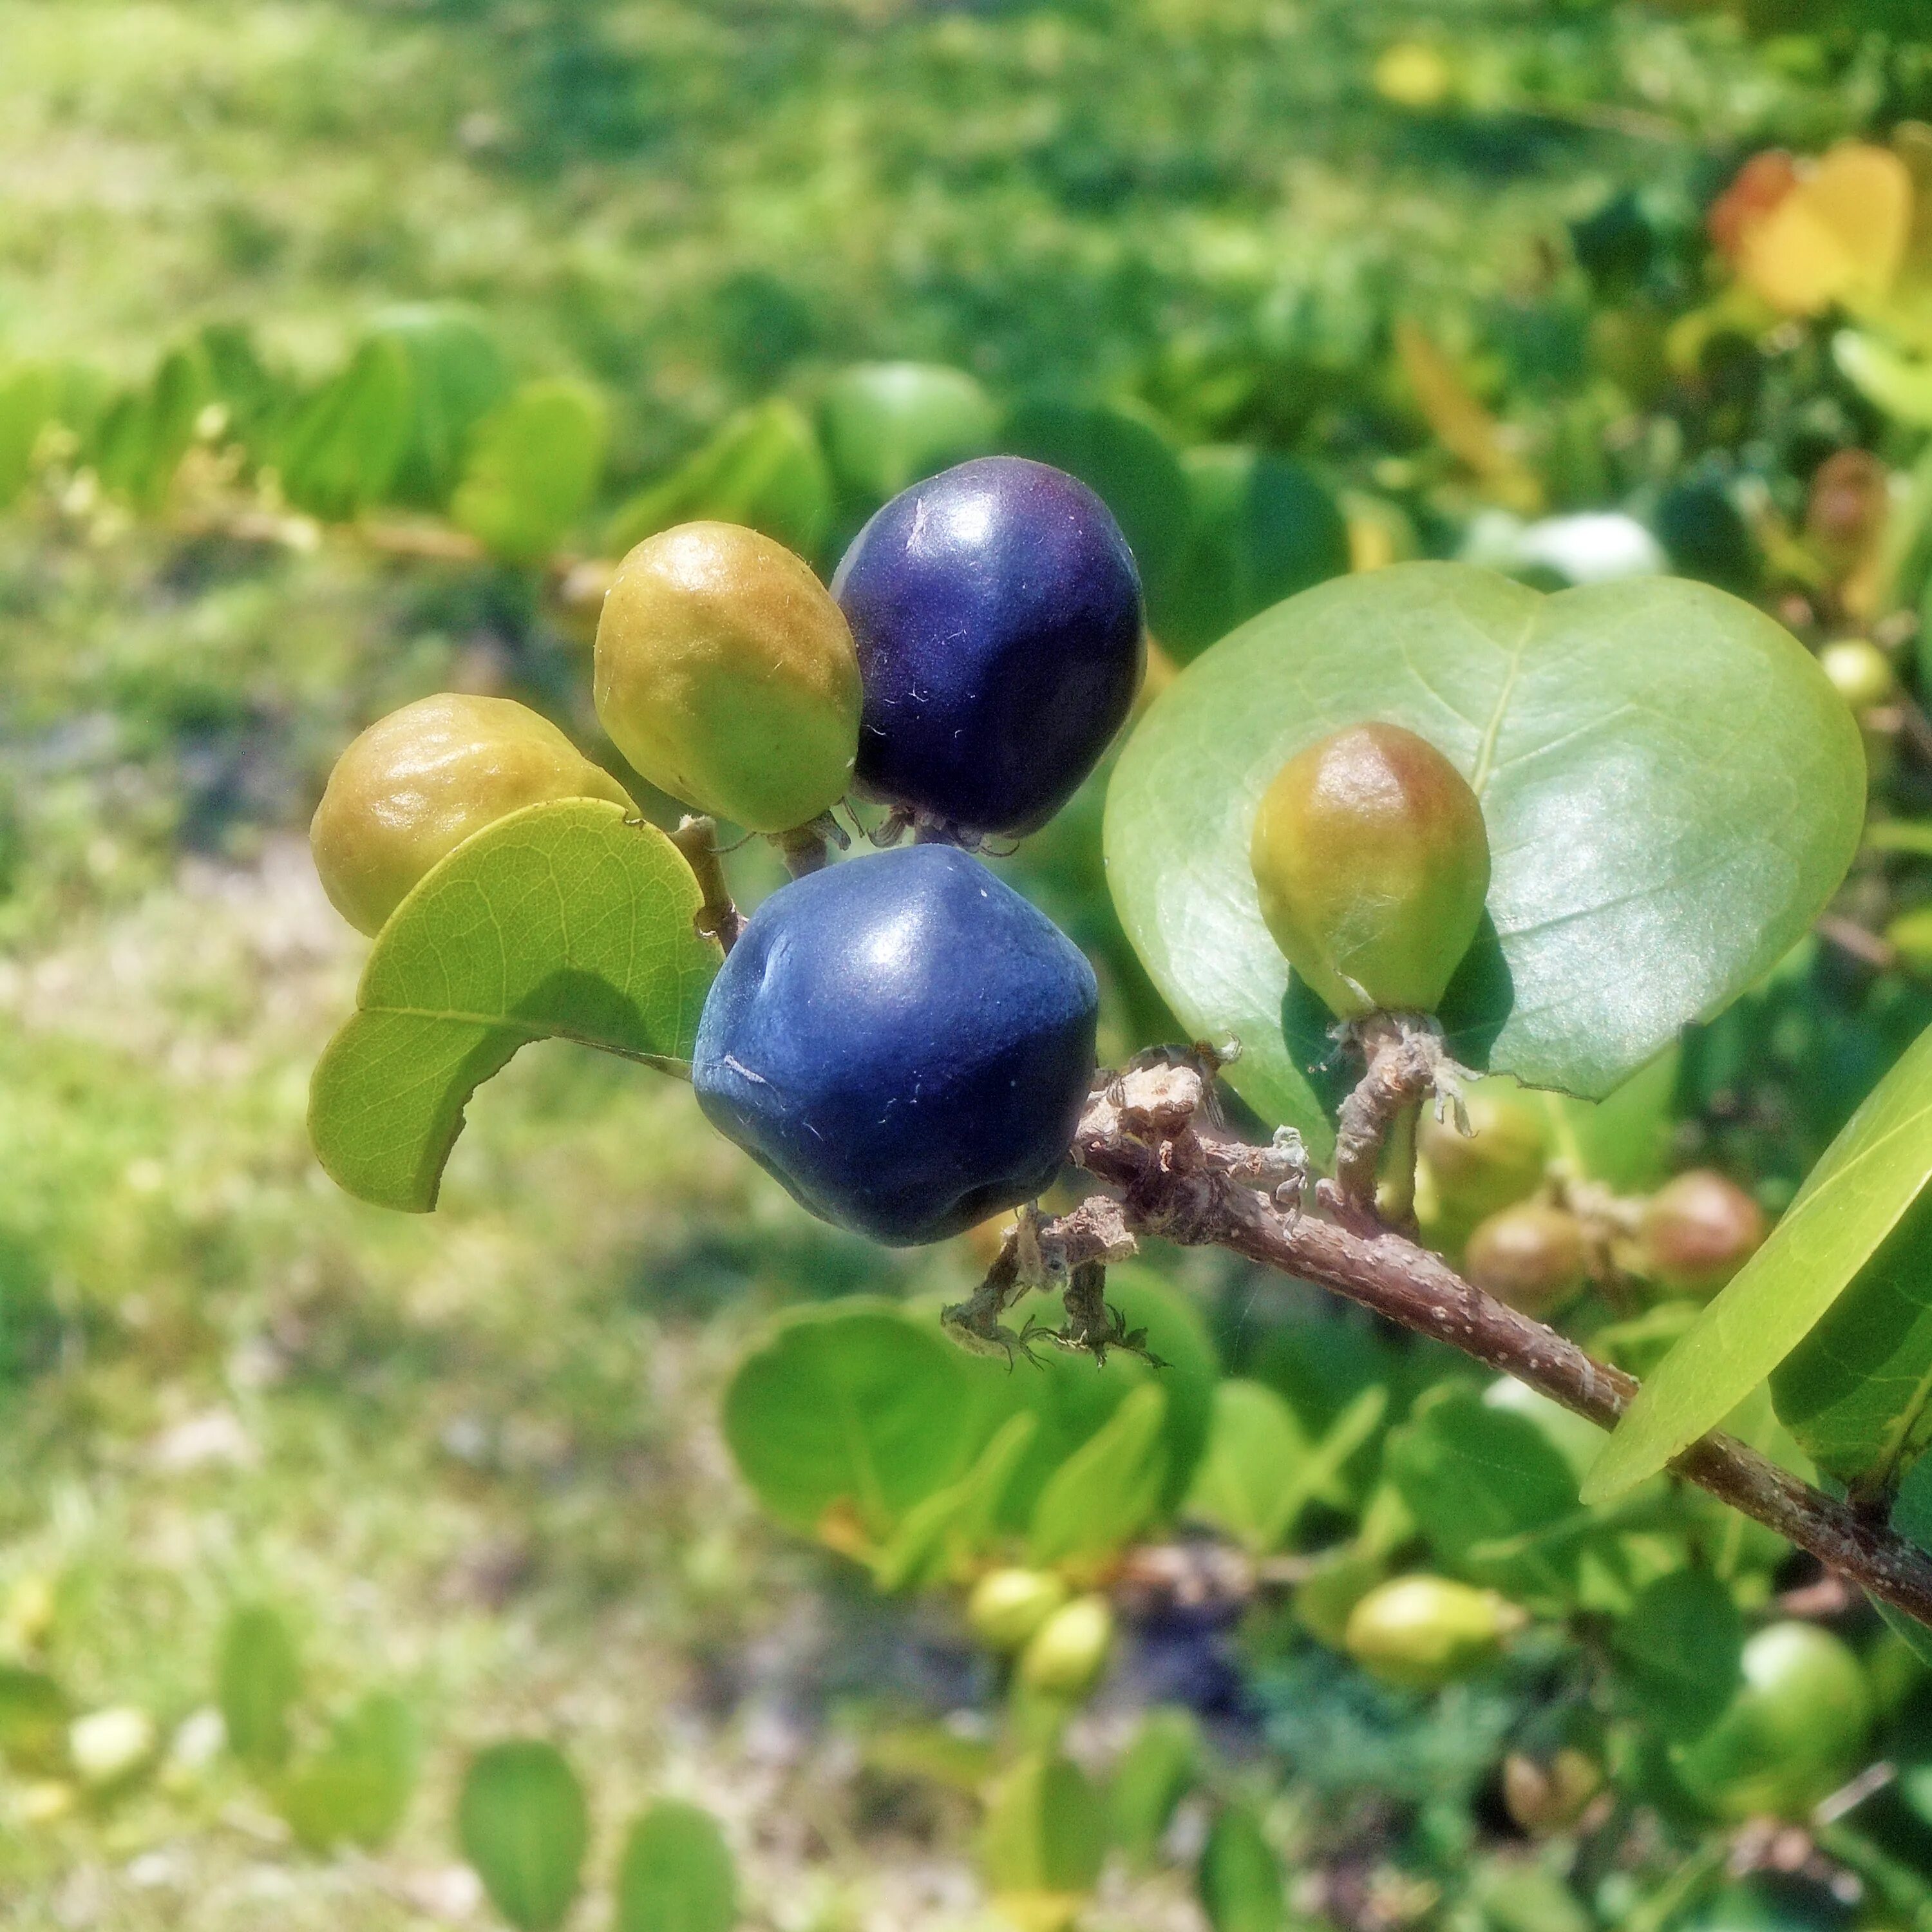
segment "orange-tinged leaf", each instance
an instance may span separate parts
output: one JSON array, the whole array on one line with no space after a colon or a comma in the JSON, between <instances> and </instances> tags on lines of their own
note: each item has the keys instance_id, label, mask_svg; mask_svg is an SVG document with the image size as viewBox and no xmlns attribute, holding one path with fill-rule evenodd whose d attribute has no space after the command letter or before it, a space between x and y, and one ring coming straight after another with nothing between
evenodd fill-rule
<instances>
[{"instance_id":1,"label":"orange-tinged leaf","mask_svg":"<svg viewBox=\"0 0 1932 1932\"><path fill-rule=\"evenodd\" d=\"M1844 248L1851 266L1850 292L1857 298L1876 300L1882 297L1897 279L1912 229L1913 199L1912 178L1904 162L1890 149L1858 142L1845 142L1830 150L1799 191Z\"/></svg>"}]
</instances>

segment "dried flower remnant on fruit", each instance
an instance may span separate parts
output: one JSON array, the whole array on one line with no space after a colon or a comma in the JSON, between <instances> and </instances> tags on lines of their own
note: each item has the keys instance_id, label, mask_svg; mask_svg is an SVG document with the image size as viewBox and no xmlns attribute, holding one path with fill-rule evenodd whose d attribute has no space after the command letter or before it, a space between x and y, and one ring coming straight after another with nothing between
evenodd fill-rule
<instances>
[{"instance_id":1,"label":"dried flower remnant on fruit","mask_svg":"<svg viewBox=\"0 0 1932 1932\"><path fill-rule=\"evenodd\" d=\"M524 806L572 796L606 800L635 811L628 793L544 717L509 699L445 693L418 700L376 722L355 740L338 760L310 826L310 844L318 873L332 904L359 931L374 935L421 878L470 836Z\"/></svg>"},{"instance_id":2,"label":"dried flower remnant on fruit","mask_svg":"<svg viewBox=\"0 0 1932 1932\"><path fill-rule=\"evenodd\" d=\"M1703 1168L1680 1174L1652 1197L1644 1213L1640 1234L1645 1270L1663 1286L1678 1294L1707 1298L1726 1285L1762 1244L1768 1231L1765 1212L1754 1198L1725 1175Z\"/></svg>"},{"instance_id":3,"label":"dried flower remnant on fruit","mask_svg":"<svg viewBox=\"0 0 1932 1932\"><path fill-rule=\"evenodd\" d=\"M804 560L760 532L730 524L698 521L662 532L636 546L618 567L605 599L595 647L595 698L598 717L620 752L648 782L694 808L763 833L784 833L819 818L845 794L856 758L861 695L857 658L843 613Z\"/></svg>"},{"instance_id":4,"label":"dried flower remnant on fruit","mask_svg":"<svg viewBox=\"0 0 1932 1932\"><path fill-rule=\"evenodd\" d=\"M1371 723L1343 730L1305 748L1281 769L1262 796L1254 823L1250 853L1264 920L1292 966L1340 1018L1356 1020L1377 1010L1433 1012L1478 930L1490 879L1490 850L1479 802L1462 776L1427 741L1399 726Z\"/></svg>"}]
</instances>

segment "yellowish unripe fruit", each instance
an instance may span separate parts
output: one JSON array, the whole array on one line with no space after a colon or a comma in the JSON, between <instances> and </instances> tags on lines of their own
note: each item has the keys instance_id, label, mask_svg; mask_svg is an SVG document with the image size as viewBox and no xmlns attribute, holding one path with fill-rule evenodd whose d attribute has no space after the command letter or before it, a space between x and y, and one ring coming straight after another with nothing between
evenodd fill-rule
<instances>
[{"instance_id":1,"label":"yellowish unripe fruit","mask_svg":"<svg viewBox=\"0 0 1932 1932\"><path fill-rule=\"evenodd\" d=\"M995 1649L1015 1652L1023 1648L1049 1617L1066 1603L1069 1593L1064 1582L1051 1573L1011 1567L992 1571L981 1578L971 1593L968 1607L968 1623L976 1635Z\"/></svg>"},{"instance_id":2,"label":"yellowish unripe fruit","mask_svg":"<svg viewBox=\"0 0 1932 1932\"><path fill-rule=\"evenodd\" d=\"M1426 1112L1420 1126L1419 1149L1429 1165L1442 1214L1466 1226L1530 1196L1542 1181L1550 1154L1547 1118L1534 1104L1502 1094L1479 1090L1469 1094L1465 1107L1472 1133L1463 1135L1452 1114L1439 1121Z\"/></svg>"},{"instance_id":3,"label":"yellowish unripe fruit","mask_svg":"<svg viewBox=\"0 0 1932 1932\"><path fill-rule=\"evenodd\" d=\"M1819 663L1831 683L1854 712L1861 712L1892 702L1898 694L1898 678L1891 661L1876 644L1863 638L1837 640L1825 646L1818 654Z\"/></svg>"},{"instance_id":4,"label":"yellowish unripe fruit","mask_svg":"<svg viewBox=\"0 0 1932 1932\"><path fill-rule=\"evenodd\" d=\"M1674 1294L1708 1299L1726 1284L1762 1243L1768 1231L1766 1218L1757 1201L1734 1183L1714 1171L1700 1169L1680 1174L1653 1196L1644 1213L1640 1233L1645 1268L1652 1276Z\"/></svg>"},{"instance_id":5,"label":"yellowish unripe fruit","mask_svg":"<svg viewBox=\"0 0 1932 1932\"><path fill-rule=\"evenodd\" d=\"M1018 1669L1020 1680L1029 1690L1042 1696L1070 1701L1084 1696L1096 1683L1106 1665L1112 1646L1114 1624L1111 1608L1105 1597L1093 1594L1075 1599L1054 1612L1039 1628L1022 1654Z\"/></svg>"},{"instance_id":6,"label":"yellowish unripe fruit","mask_svg":"<svg viewBox=\"0 0 1932 1932\"><path fill-rule=\"evenodd\" d=\"M1441 753L1418 735L1395 725L1372 724L1346 729L1306 748L1283 766L1262 797L1255 820L1250 853L1265 923L1292 967L1339 1017L1357 1019L1378 1010L1433 1011L1477 933L1490 881L1490 849L1479 803L1467 782Z\"/></svg>"},{"instance_id":7,"label":"yellowish unripe fruit","mask_svg":"<svg viewBox=\"0 0 1932 1932\"><path fill-rule=\"evenodd\" d=\"M1432 1575L1414 1574L1384 1582L1360 1599L1348 1616L1344 1635L1346 1650L1369 1673L1391 1684L1415 1689L1433 1689L1468 1674L1496 1657L1506 1640L1527 1621L1521 1610L1496 1593Z\"/></svg>"},{"instance_id":8,"label":"yellowish unripe fruit","mask_svg":"<svg viewBox=\"0 0 1932 1932\"><path fill-rule=\"evenodd\" d=\"M556 726L523 705L495 697L443 693L409 705L372 724L352 742L335 764L310 827L310 844L318 873L331 902L358 930L374 935L418 881L466 838L511 813L534 803L572 797L602 798L635 809L624 788L581 753Z\"/></svg>"},{"instance_id":9,"label":"yellowish unripe fruit","mask_svg":"<svg viewBox=\"0 0 1932 1932\"><path fill-rule=\"evenodd\" d=\"M1481 1222L1470 1236L1465 1252L1464 1271L1477 1286L1526 1315L1540 1320L1579 1291L1586 1280L1588 1256L1582 1227L1575 1216L1552 1205L1522 1202L1498 1211Z\"/></svg>"},{"instance_id":10,"label":"yellowish unripe fruit","mask_svg":"<svg viewBox=\"0 0 1932 1932\"><path fill-rule=\"evenodd\" d=\"M637 545L620 564L604 601L595 650L595 699L600 720L623 756L652 784L690 805L760 832L780 832L806 824L828 810L848 790L856 753L862 692L856 650L844 615L806 563L782 546L750 528L699 521L663 532Z\"/></svg>"}]
</instances>

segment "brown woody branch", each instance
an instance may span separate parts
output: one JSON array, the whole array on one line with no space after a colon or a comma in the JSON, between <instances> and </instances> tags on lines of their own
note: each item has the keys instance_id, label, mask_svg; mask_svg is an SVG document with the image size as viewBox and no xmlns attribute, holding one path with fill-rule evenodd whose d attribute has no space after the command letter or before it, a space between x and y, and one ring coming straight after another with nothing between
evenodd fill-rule
<instances>
[{"instance_id":1,"label":"brown woody branch","mask_svg":"<svg viewBox=\"0 0 1932 1932\"><path fill-rule=\"evenodd\" d=\"M1118 1198L1129 1228L1186 1245L1220 1245L1256 1263L1339 1293L1407 1329L1445 1342L1500 1372L1509 1375L1607 1430L1616 1424L1638 1390L1635 1378L1594 1360L1571 1341L1474 1288L1436 1256L1378 1223L1331 1184L1318 1190L1321 1214L1282 1207L1255 1185L1261 1150L1229 1137L1204 1106L1212 1076L1199 1064L1171 1062L1134 1068L1092 1097L1075 1137L1073 1159ZM1672 1463L1672 1471L1768 1527L1878 1599L1932 1624L1932 1558L1876 1520L1806 1484L1733 1438L1713 1432L1692 1444Z\"/></svg>"}]
</instances>

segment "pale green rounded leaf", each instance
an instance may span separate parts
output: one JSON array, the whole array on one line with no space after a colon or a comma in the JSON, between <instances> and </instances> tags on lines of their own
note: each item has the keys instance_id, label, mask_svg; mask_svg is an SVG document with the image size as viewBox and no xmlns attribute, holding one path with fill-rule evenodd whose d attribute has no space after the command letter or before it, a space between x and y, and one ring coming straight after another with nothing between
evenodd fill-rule
<instances>
[{"instance_id":1,"label":"pale green rounded leaf","mask_svg":"<svg viewBox=\"0 0 1932 1932\"><path fill-rule=\"evenodd\" d=\"M740 1472L771 1516L794 1528L845 1543L853 1527L875 1542L886 1537L918 1502L962 1475L980 1445L967 1382L969 1359L932 1328L880 1301L852 1297L833 1305L802 1310L782 1317L740 1365L725 1394L723 1430Z\"/></svg>"},{"instance_id":2,"label":"pale green rounded leaf","mask_svg":"<svg viewBox=\"0 0 1932 1932\"><path fill-rule=\"evenodd\" d=\"M1010 1904L1028 1926L1054 1922L1059 1909L1070 1918L1097 1881L1106 1848L1106 1815L1100 1796L1079 1766L1060 1755L1037 1753L1022 1759L1003 1779L988 1807L982 1840L981 1862L986 1882L997 1901Z\"/></svg>"},{"instance_id":3,"label":"pale green rounded leaf","mask_svg":"<svg viewBox=\"0 0 1932 1932\"><path fill-rule=\"evenodd\" d=\"M402 1822L415 1782L418 1744L414 1720L407 1706L393 1695L378 1693L365 1696L335 1725L324 1749L297 1765L277 1791L277 1806L301 1844L324 1854L347 1842L373 1851L388 1841Z\"/></svg>"},{"instance_id":4,"label":"pale green rounded leaf","mask_svg":"<svg viewBox=\"0 0 1932 1932\"><path fill-rule=\"evenodd\" d=\"M1776 962L1822 908L1856 850L1864 805L1864 764L1855 724L1808 653L1768 616L1710 586L1660 578L1578 587L1550 596L1469 566L1407 564L1319 586L1258 616L1193 663L1148 712L1121 756L1110 788L1104 834L1109 882L1126 931L1177 1015L1197 1036L1240 1040L1231 1082L1268 1119L1295 1124L1322 1154L1333 1140L1316 1067L1332 1060L1325 1011L1290 976L1262 920L1248 857L1252 817L1261 793L1292 754L1340 728L1370 719L1405 725L1442 749L1480 796L1493 856L1489 919L1442 1007L1459 1056L1538 1085L1600 1098L1658 1054L1684 1023L1720 1010Z\"/></svg>"},{"instance_id":5,"label":"pale green rounded leaf","mask_svg":"<svg viewBox=\"0 0 1932 1932\"><path fill-rule=\"evenodd\" d=\"M1223 1810L1214 1822L1202 1855L1197 1881L1202 1905L1213 1932L1281 1932L1286 1922L1285 1888L1280 1864L1252 1810L1237 1804Z\"/></svg>"},{"instance_id":6,"label":"pale green rounded leaf","mask_svg":"<svg viewBox=\"0 0 1932 1932\"><path fill-rule=\"evenodd\" d=\"M881 502L910 485L964 460L988 452L994 447L998 423L998 412L982 386L969 374L950 367L908 362L858 364L836 373L828 382L820 407L825 446L836 481L846 494L864 503Z\"/></svg>"},{"instance_id":7,"label":"pale green rounded leaf","mask_svg":"<svg viewBox=\"0 0 1932 1932\"><path fill-rule=\"evenodd\" d=\"M470 1096L528 1041L552 1036L598 1046L676 1071L688 1060L705 994L722 956L693 926L702 896L686 862L662 831L627 818L622 806L602 800L568 800L530 806L472 836L424 876L377 937L358 991L356 1012L327 1047L311 1080L308 1127L320 1163L346 1191L376 1204L416 1212L431 1209Z\"/></svg>"},{"instance_id":8,"label":"pale green rounded leaf","mask_svg":"<svg viewBox=\"0 0 1932 1932\"><path fill-rule=\"evenodd\" d=\"M383 335L363 342L346 368L308 400L294 418L282 460L281 478L284 493L296 507L323 519L349 519L386 496L410 446L412 376L410 358L399 341Z\"/></svg>"},{"instance_id":9,"label":"pale green rounded leaf","mask_svg":"<svg viewBox=\"0 0 1932 1932\"><path fill-rule=\"evenodd\" d=\"M1306 1436L1285 1400L1266 1384L1232 1378L1217 1387L1207 1451L1197 1469L1188 1500L1188 1513L1220 1527L1256 1555L1266 1554L1278 1546L1291 1520L1306 1499L1299 1482L1311 1454Z\"/></svg>"},{"instance_id":10,"label":"pale green rounded leaf","mask_svg":"<svg viewBox=\"0 0 1932 1932\"><path fill-rule=\"evenodd\" d=\"M1652 1374L1600 1454L1583 1487L1586 1502L1606 1500L1662 1469L1674 1456L1722 1420L1775 1369L1820 1321L1903 1217L1932 1174L1932 1029L1915 1042L1832 1142L1764 1245L1701 1314Z\"/></svg>"},{"instance_id":11,"label":"pale green rounded leaf","mask_svg":"<svg viewBox=\"0 0 1932 1932\"><path fill-rule=\"evenodd\" d=\"M497 556L520 562L540 559L561 542L590 503L602 472L608 430L607 412L599 395L580 383L549 380L524 386L477 425L451 511L454 521Z\"/></svg>"},{"instance_id":12,"label":"pale green rounded leaf","mask_svg":"<svg viewBox=\"0 0 1932 1932\"><path fill-rule=\"evenodd\" d=\"M577 1894L590 1828L584 1792L570 1766L554 1746L539 1741L510 1741L488 1748L474 1760L464 1781L458 1804L458 1838L464 1856L476 1872L496 1909L520 1932L550 1932L562 1922Z\"/></svg>"},{"instance_id":13,"label":"pale green rounded leaf","mask_svg":"<svg viewBox=\"0 0 1932 1932\"><path fill-rule=\"evenodd\" d=\"M718 1825L709 1813L694 1805L664 1799L652 1805L634 1826L626 1846L616 1880L614 1920L616 1932L730 1932L736 1922L736 1880L734 1862Z\"/></svg>"},{"instance_id":14,"label":"pale green rounded leaf","mask_svg":"<svg viewBox=\"0 0 1932 1932\"><path fill-rule=\"evenodd\" d=\"M230 1747L241 1759L258 1769L273 1768L285 1760L290 1745L289 1712L302 1692L302 1669L293 1639L281 1616L266 1605L243 1606L231 1616L224 1632L218 1665L217 1695Z\"/></svg>"}]
</instances>

